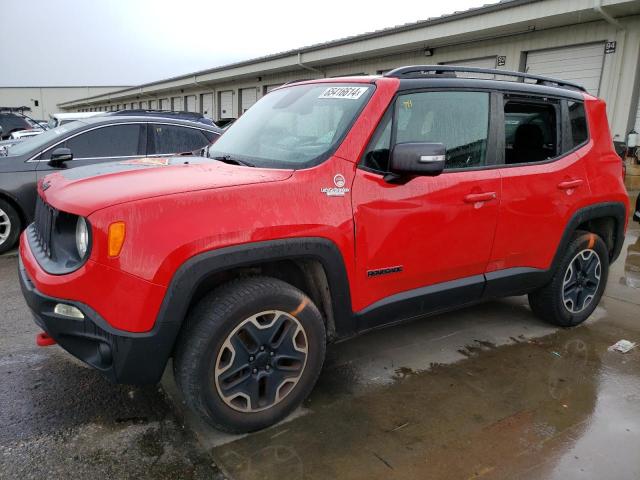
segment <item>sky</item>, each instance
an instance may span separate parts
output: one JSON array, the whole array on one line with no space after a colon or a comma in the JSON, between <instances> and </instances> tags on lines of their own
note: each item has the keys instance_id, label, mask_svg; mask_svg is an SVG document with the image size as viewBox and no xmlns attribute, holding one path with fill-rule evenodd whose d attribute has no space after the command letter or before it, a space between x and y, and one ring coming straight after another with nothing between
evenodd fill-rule
<instances>
[{"instance_id":1,"label":"sky","mask_svg":"<svg viewBox=\"0 0 640 480\"><path fill-rule=\"evenodd\" d=\"M326 0L318 1L272 0L268 2L233 0L0 0L0 86L135 85L358 34L477 7L496 0L395 0L391 2L379 2L368 0Z\"/></svg>"}]
</instances>

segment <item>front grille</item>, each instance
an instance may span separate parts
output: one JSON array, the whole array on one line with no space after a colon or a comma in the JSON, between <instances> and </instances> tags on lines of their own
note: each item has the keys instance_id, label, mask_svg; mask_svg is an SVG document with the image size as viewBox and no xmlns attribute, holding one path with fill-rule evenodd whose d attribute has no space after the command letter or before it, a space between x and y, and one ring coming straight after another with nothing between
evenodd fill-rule
<instances>
[{"instance_id":1,"label":"front grille","mask_svg":"<svg viewBox=\"0 0 640 480\"><path fill-rule=\"evenodd\" d=\"M56 218L58 214L57 210L48 204L38 195L37 197L34 227L36 238L44 254L50 259L52 255L51 244L51 239Z\"/></svg>"}]
</instances>

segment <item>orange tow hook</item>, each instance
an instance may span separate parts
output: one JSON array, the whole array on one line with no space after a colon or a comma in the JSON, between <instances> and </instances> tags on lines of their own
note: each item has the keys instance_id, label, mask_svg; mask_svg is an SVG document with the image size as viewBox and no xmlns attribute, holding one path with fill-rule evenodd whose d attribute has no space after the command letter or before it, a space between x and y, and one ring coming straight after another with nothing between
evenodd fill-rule
<instances>
[{"instance_id":1,"label":"orange tow hook","mask_svg":"<svg viewBox=\"0 0 640 480\"><path fill-rule=\"evenodd\" d=\"M56 341L50 336L46 333L42 332L36 335L36 344L41 347L51 346L56 344Z\"/></svg>"}]
</instances>

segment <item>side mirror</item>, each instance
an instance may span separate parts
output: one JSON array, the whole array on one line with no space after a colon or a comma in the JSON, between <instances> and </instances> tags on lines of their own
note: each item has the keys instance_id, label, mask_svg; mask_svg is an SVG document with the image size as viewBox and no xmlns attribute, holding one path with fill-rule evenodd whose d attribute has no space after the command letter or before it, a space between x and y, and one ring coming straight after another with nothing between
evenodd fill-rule
<instances>
[{"instance_id":1,"label":"side mirror","mask_svg":"<svg viewBox=\"0 0 640 480\"><path fill-rule=\"evenodd\" d=\"M446 147L441 143L419 143L401 143L394 146L390 154L390 165L389 170L395 177L410 176L436 176L442 173L444 169L446 156Z\"/></svg>"},{"instance_id":2,"label":"side mirror","mask_svg":"<svg viewBox=\"0 0 640 480\"><path fill-rule=\"evenodd\" d=\"M57 168L63 167L65 162L73 160L73 155L70 149L61 147L54 150L51 155L48 165L52 167Z\"/></svg>"}]
</instances>

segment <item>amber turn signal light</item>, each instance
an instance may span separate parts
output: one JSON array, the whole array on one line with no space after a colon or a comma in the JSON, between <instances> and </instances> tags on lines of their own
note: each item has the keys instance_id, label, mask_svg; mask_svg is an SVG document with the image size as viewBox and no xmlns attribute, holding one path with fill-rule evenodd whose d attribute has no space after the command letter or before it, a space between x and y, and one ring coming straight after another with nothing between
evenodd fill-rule
<instances>
[{"instance_id":1,"label":"amber turn signal light","mask_svg":"<svg viewBox=\"0 0 640 480\"><path fill-rule=\"evenodd\" d=\"M121 221L115 222L109 225L108 232L108 257L117 257L120 253L124 244L126 227L125 229L125 223Z\"/></svg>"}]
</instances>

